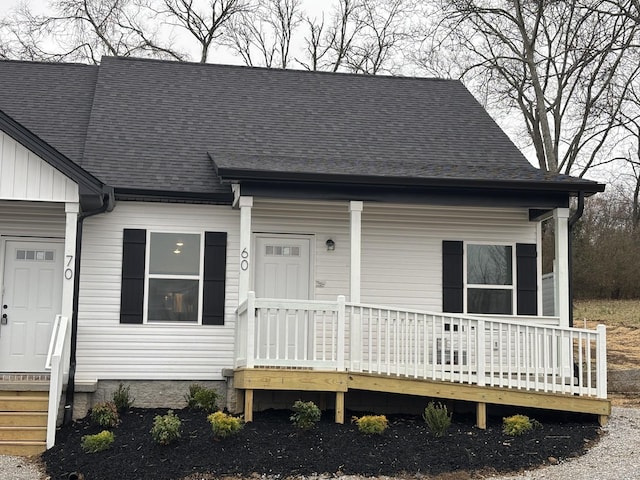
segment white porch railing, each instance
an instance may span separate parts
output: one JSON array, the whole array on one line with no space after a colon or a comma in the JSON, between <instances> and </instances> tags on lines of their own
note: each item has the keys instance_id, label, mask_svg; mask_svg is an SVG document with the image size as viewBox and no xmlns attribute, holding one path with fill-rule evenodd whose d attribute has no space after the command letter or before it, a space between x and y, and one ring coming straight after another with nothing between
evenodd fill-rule
<instances>
[{"instance_id":1,"label":"white porch railing","mask_svg":"<svg viewBox=\"0 0 640 480\"><path fill-rule=\"evenodd\" d=\"M538 317L508 318L494 318L438 313L373 305L347 303L341 295L336 302L258 299L250 292L246 301L239 307L236 334L236 367L293 367L344 370L491 386L590 396L606 398L606 328L601 325L595 330L568 328L548 324L549 320Z\"/></svg>"},{"instance_id":2,"label":"white porch railing","mask_svg":"<svg viewBox=\"0 0 640 480\"><path fill-rule=\"evenodd\" d=\"M48 449L55 445L55 438L59 404L62 392L64 373L64 359L68 357L68 347L69 323L68 318L60 315L56 315L51 336L45 367L46 370L50 370L50 381L48 405L48 413L46 445Z\"/></svg>"}]
</instances>

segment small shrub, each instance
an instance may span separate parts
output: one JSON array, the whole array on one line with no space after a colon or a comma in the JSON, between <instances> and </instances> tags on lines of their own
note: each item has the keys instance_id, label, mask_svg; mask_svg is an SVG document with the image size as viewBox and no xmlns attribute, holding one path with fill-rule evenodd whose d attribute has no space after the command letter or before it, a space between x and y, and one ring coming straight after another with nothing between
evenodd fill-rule
<instances>
[{"instance_id":1,"label":"small shrub","mask_svg":"<svg viewBox=\"0 0 640 480\"><path fill-rule=\"evenodd\" d=\"M154 421L153 426L150 432L154 441L159 444L163 445L167 445L180 437L180 433L181 423L180 419L176 416L172 410L169 410L167 414L162 416L158 415L154 417Z\"/></svg>"},{"instance_id":2,"label":"small shrub","mask_svg":"<svg viewBox=\"0 0 640 480\"><path fill-rule=\"evenodd\" d=\"M359 431L365 434L381 434L385 431L388 426L388 421L385 415L368 415L358 418L354 416L354 420L357 426Z\"/></svg>"},{"instance_id":3,"label":"small shrub","mask_svg":"<svg viewBox=\"0 0 640 480\"><path fill-rule=\"evenodd\" d=\"M316 423L320 420L321 412L319 408L318 408L313 401L305 402L299 400L294 403L292 409L294 412L290 419L297 428L304 429L309 429L315 426Z\"/></svg>"},{"instance_id":4,"label":"small shrub","mask_svg":"<svg viewBox=\"0 0 640 480\"><path fill-rule=\"evenodd\" d=\"M431 433L436 437L442 437L451 424L452 413L449 413L445 405L438 403L437 405L433 402L429 402L424 412L423 417Z\"/></svg>"},{"instance_id":5,"label":"small shrub","mask_svg":"<svg viewBox=\"0 0 640 480\"><path fill-rule=\"evenodd\" d=\"M95 405L91 410L90 418L95 423L103 427L110 428L116 427L120 420L116 405L112 402L103 402Z\"/></svg>"},{"instance_id":6,"label":"small shrub","mask_svg":"<svg viewBox=\"0 0 640 480\"><path fill-rule=\"evenodd\" d=\"M91 435L86 435L81 438L81 446L82 450L86 453L96 453L110 448L114 441L115 437L113 433L107 430L103 430L103 431L97 434Z\"/></svg>"},{"instance_id":7,"label":"small shrub","mask_svg":"<svg viewBox=\"0 0 640 480\"><path fill-rule=\"evenodd\" d=\"M219 395L215 389L205 387L199 384L192 384L189 388L189 393L185 397L188 408L198 408L210 413L218 410L217 402Z\"/></svg>"},{"instance_id":8,"label":"small shrub","mask_svg":"<svg viewBox=\"0 0 640 480\"><path fill-rule=\"evenodd\" d=\"M503 418L503 433L510 436L519 436L535 428L541 427L541 425L538 421L530 419L528 416L518 414L508 417Z\"/></svg>"},{"instance_id":9,"label":"small shrub","mask_svg":"<svg viewBox=\"0 0 640 480\"><path fill-rule=\"evenodd\" d=\"M227 437L237 433L243 428L243 423L241 418L226 414L221 411L208 415L207 419L211 424L214 435L221 438Z\"/></svg>"},{"instance_id":10,"label":"small shrub","mask_svg":"<svg viewBox=\"0 0 640 480\"><path fill-rule=\"evenodd\" d=\"M124 386L121 382L117 389L113 394L112 399L117 409L117 411L121 413L130 409L133 405L135 399L131 397L130 392L130 387L128 386L124 387Z\"/></svg>"}]
</instances>

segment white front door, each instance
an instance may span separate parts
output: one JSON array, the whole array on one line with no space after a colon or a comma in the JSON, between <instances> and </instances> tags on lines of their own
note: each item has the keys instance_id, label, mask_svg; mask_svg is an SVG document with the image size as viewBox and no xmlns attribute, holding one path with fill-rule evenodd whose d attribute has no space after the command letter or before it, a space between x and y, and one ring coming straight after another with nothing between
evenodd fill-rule
<instances>
[{"instance_id":1,"label":"white front door","mask_svg":"<svg viewBox=\"0 0 640 480\"><path fill-rule=\"evenodd\" d=\"M63 256L64 244L48 241L7 241L4 261L2 306L2 320L0 324L0 371L9 372L43 372L54 318L61 311Z\"/></svg>"},{"instance_id":2,"label":"white front door","mask_svg":"<svg viewBox=\"0 0 640 480\"><path fill-rule=\"evenodd\" d=\"M269 235L256 235L256 260L254 289L258 298L271 298L291 300L310 299L311 245L311 237L288 235L277 236ZM257 349L258 358L275 358L293 361L307 358L312 339L311 325L313 321L302 312L292 311L272 311L262 312Z\"/></svg>"}]
</instances>

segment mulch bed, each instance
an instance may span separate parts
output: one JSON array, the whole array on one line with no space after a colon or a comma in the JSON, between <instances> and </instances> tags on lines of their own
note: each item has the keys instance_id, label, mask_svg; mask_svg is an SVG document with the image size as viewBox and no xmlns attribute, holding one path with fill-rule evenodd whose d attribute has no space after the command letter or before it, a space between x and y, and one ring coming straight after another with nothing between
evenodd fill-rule
<instances>
[{"instance_id":1,"label":"mulch bed","mask_svg":"<svg viewBox=\"0 0 640 480\"><path fill-rule=\"evenodd\" d=\"M182 421L182 436L177 442L168 446L161 446L154 443L149 432L155 415L164 415L167 409L132 409L122 416L121 424L113 430L116 438L111 450L86 455L79 446L82 435L98 433L102 428L92 425L86 418L63 427L58 433L56 445L41 456L52 480L67 479L72 472L82 473L86 480L141 479L181 479L195 473L204 474L199 478L231 475L248 476L256 474L286 477L327 473L370 476L383 475L434 475L455 471L500 473L524 470L583 454L588 446L599 436L600 430L594 417L566 416L535 411L529 415L543 423L542 427L519 437L511 437L502 433L501 418L490 418L488 428L482 431L473 426L473 417L454 415L454 422L443 438L433 438L421 417L404 415L389 416L390 426L382 435L367 436L359 432L353 423L339 425L332 422L333 412L323 412L323 418L313 430L303 431L296 428L289 422L290 411L272 410L254 413L254 422L248 423L237 436L216 440L202 411L187 409L175 411Z\"/></svg>"}]
</instances>

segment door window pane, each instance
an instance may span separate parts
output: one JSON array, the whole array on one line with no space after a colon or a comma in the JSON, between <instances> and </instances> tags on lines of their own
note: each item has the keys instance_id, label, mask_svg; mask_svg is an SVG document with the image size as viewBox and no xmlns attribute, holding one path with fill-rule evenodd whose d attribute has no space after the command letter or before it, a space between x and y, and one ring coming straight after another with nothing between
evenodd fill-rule
<instances>
[{"instance_id":1,"label":"door window pane","mask_svg":"<svg viewBox=\"0 0 640 480\"><path fill-rule=\"evenodd\" d=\"M149 281L149 298L148 321L197 321L198 307L198 300L199 280L169 279L157 279L151 278Z\"/></svg>"},{"instance_id":2,"label":"door window pane","mask_svg":"<svg viewBox=\"0 0 640 480\"><path fill-rule=\"evenodd\" d=\"M494 285L512 285L512 247L501 245L479 245L469 244L467 247L467 284Z\"/></svg>"},{"instance_id":3,"label":"door window pane","mask_svg":"<svg viewBox=\"0 0 640 480\"><path fill-rule=\"evenodd\" d=\"M500 289L481 289L467 288L467 313L492 314L506 314L508 315L512 313L512 290Z\"/></svg>"},{"instance_id":4,"label":"door window pane","mask_svg":"<svg viewBox=\"0 0 640 480\"><path fill-rule=\"evenodd\" d=\"M149 274L175 275L199 275L200 269L200 234L151 233L150 240L150 249Z\"/></svg>"}]
</instances>

